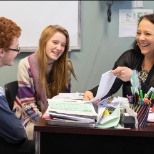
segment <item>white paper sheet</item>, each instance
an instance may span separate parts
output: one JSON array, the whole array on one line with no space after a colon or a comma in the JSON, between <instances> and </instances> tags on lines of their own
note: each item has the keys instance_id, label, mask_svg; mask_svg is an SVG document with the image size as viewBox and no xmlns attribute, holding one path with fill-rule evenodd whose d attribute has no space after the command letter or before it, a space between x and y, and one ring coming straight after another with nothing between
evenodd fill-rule
<instances>
[{"instance_id":1,"label":"white paper sheet","mask_svg":"<svg viewBox=\"0 0 154 154\"><path fill-rule=\"evenodd\" d=\"M80 93L76 92L77 93L60 93L52 98L53 99L66 99L79 100L83 100L84 93Z\"/></svg>"},{"instance_id":2,"label":"white paper sheet","mask_svg":"<svg viewBox=\"0 0 154 154\"><path fill-rule=\"evenodd\" d=\"M110 73L111 71L112 70L105 72L107 73L102 74L102 75L99 86L97 92L97 93L95 98L89 101L89 102L93 102L97 101L97 100L102 98L108 93L112 86L116 78L116 76Z\"/></svg>"},{"instance_id":3,"label":"white paper sheet","mask_svg":"<svg viewBox=\"0 0 154 154\"><path fill-rule=\"evenodd\" d=\"M48 102L49 106L48 106L52 112L54 111L58 113L61 113L71 115L78 115L82 116L81 115L89 117L97 117L98 115L95 111L93 104L88 102L88 101L77 100L65 99L48 99Z\"/></svg>"},{"instance_id":4,"label":"white paper sheet","mask_svg":"<svg viewBox=\"0 0 154 154\"><path fill-rule=\"evenodd\" d=\"M113 114L108 115L110 116L103 117L97 121L97 123L96 127L101 128L108 128L117 126L120 120L120 104L118 104L116 108L112 113Z\"/></svg>"}]
</instances>

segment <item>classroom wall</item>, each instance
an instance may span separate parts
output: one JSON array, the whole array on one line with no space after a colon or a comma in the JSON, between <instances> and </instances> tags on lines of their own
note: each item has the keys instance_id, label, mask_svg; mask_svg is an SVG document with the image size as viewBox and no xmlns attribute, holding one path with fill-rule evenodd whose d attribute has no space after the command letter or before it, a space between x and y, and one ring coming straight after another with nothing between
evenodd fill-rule
<instances>
[{"instance_id":1,"label":"classroom wall","mask_svg":"<svg viewBox=\"0 0 154 154\"><path fill-rule=\"evenodd\" d=\"M117 58L126 50L131 48L131 44L135 38L118 38L119 26L119 9L131 9L132 5L131 1L113 1L112 9L111 23L107 22L107 8L106 1L82 1L81 4L81 51L73 51L68 54L74 66L75 72L78 78L78 82L72 79L72 89L71 87L72 92L83 92L88 89L90 89L99 84L100 79L102 74L109 70L111 70ZM16 58L14 64L15 65L11 67L7 66L0 68L0 85L2 86L6 83L11 81L16 80L17 68L20 59L32 53L20 53ZM143 1L143 9L154 9L154 1ZM115 95L121 96L121 90Z\"/></svg>"}]
</instances>

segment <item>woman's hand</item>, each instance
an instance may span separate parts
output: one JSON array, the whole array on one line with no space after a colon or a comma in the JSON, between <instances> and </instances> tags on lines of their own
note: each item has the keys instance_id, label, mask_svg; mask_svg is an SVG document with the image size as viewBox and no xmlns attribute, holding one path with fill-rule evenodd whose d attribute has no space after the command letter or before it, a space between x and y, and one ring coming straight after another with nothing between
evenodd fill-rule
<instances>
[{"instance_id":1,"label":"woman's hand","mask_svg":"<svg viewBox=\"0 0 154 154\"><path fill-rule=\"evenodd\" d=\"M89 101L94 98L93 93L90 91L86 91L84 94L83 100L85 101ZM101 100L96 100L98 101L93 102L93 104L99 104L97 103Z\"/></svg>"},{"instance_id":2,"label":"woman's hand","mask_svg":"<svg viewBox=\"0 0 154 154\"><path fill-rule=\"evenodd\" d=\"M115 75L116 76L121 79L121 80L126 82L131 80L131 77L133 72L130 68L126 67L122 67L118 66L117 68L111 71L111 73Z\"/></svg>"},{"instance_id":3,"label":"woman's hand","mask_svg":"<svg viewBox=\"0 0 154 154\"><path fill-rule=\"evenodd\" d=\"M94 98L93 93L90 91L86 91L84 94L83 99L84 101L88 101Z\"/></svg>"}]
</instances>

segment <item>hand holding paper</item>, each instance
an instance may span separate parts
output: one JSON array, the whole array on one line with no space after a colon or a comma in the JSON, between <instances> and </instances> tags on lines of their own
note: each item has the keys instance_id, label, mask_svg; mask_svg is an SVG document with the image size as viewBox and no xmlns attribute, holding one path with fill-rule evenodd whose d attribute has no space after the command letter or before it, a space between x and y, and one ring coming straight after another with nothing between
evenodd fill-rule
<instances>
[{"instance_id":1,"label":"hand holding paper","mask_svg":"<svg viewBox=\"0 0 154 154\"><path fill-rule=\"evenodd\" d=\"M102 98L108 93L112 86L116 78L116 76L110 73L111 71L111 70L103 74L102 75L99 86L97 92L96 97L94 99L90 100L90 102L94 102Z\"/></svg>"}]
</instances>

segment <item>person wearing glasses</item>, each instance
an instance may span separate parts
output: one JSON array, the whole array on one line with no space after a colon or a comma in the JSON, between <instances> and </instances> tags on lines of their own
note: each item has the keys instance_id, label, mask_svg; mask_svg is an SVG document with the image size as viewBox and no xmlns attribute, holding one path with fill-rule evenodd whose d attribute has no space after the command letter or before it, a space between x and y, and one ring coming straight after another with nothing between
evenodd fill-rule
<instances>
[{"instance_id":1,"label":"person wearing glasses","mask_svg":"<svg viewBox=\"0 0 154 154\"><path fill-rule=\"evenodd\" d=\"M0 89L0 153L11 152L18 154L24 152L22 151L27 151L28 146L32 146L27 142L28 140L27 135L24 127L22 126L21 122L18 118L13 111L10 110L9 105L4 94L4 90L1 86ZM21 34L21 29L16 23L11 20L4 17L0 17L0 67L6 66L13 66L15 57L19 54L20 50L19 45L19 38ZM34 149L35 144L32 143L33 149ZM13 146L14 144L18 144L18 149L17 146ZM9 149L4 149L7 147ZM22 147L24 148L26 149L22 149ZM19 151L17 150L20 149Z\"/></svg>"},{"instance_id":2,"label":"person wearing glasses","mask_svg":"<svg viewBox=\"0 0 154 154\"><path fill-rule=\"evenodd\" d=\"M7 49L10 50L15 51L19 53L20 53L20 47L17 47L17 49L9 48Z\"/></svg>"},{"instance_id":3,"label":"person wearing glasses","mask_svg":"<svg viewBox=\"0 0 154 154\"><path fill-rule=\"evenodd\" d=\"M71 83L70 85L71 75L77 80L76 76L74 72L73 66L71 62L68 58L69 42L69 36L68 31L64 28L58 25L48 25L43 31L40 37L38 50L34 53L20 60L18 67L18 79L19 87L15 102L14 108L16 111L16 115L22 120L27 132L29 139L33 139L35 135L33 131L34 125L38 120L44 111L47 109L48 105L47 99L51 98L61 93L66 92L70 92Z\"/></svg>"},{"instance_id":4,"label":"person wearing glasses","mask_svg":"<svg viewBox=\"0 0 154 154\"><path fill-rule=\"evenodd\" d=\"M141 16L139 20L136 35L136 39L133 43L133 48L123 53L118 59L115 63L115 64L112 71L110 72L112 73L117 76L117 77L113 85L108 93L104 98L106 98L113 95L114 94L119 90L122 85L123 87L122 89L123 93L123 97L127 97L127 95L132 95L131 88L131 82L130 82L133 71L133 70L137 70L139 77L141 85L141 88L143 92L143 95L148 92L148 90L152 87L154 87L154 14L146 14L148 15ZM90 90L87 90L84 94L84 100L91 100L95 96L97 92L98 86L97 86ZM98 104L99 100L95 102Z\"/></svg>"}]
</instances>

